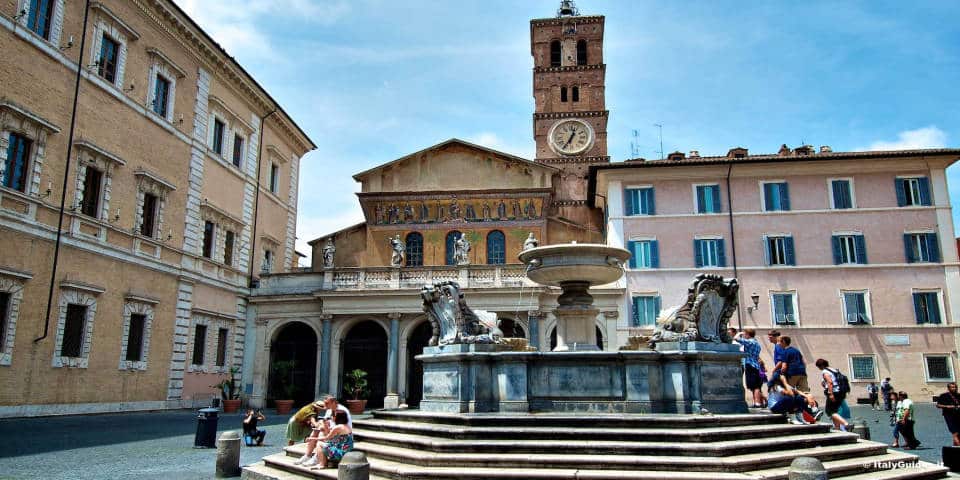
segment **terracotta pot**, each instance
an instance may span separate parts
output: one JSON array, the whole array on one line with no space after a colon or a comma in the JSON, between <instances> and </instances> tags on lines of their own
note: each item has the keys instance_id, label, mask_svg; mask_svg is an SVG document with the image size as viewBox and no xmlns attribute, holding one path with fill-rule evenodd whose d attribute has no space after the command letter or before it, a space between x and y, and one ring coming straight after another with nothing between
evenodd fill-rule
<instances>
[{"instance_id":1,"label":"terracotta pot","mask_svg":"<svg viewBox=\"0 0 960 480\"><path fill-rule=\"evenodd\" d=\"M274 400L277 414L285 414L290 412L293 408L294 400Z\"/></svg>"},{"instance_id":2,"label":"terracotta pot","mask_svg":"<svg viewBox=\"0 0 960 480\"><path fill-rule=\"evenodd\" d=\"M347 407L351 414L360 414L364 412L367 400L346 400Z\"/></svg>"},{"instance_id":3,"label":"terracotta pot","mask_svg":"<svg viewBox=\"0 0 960 480\"><path fill-rule=\"evenodd\" d=\"M234 413L238 411L241 403L241 399L228 399L223 401L223 409L224 413Z\"/></svg>"}]
</instances>

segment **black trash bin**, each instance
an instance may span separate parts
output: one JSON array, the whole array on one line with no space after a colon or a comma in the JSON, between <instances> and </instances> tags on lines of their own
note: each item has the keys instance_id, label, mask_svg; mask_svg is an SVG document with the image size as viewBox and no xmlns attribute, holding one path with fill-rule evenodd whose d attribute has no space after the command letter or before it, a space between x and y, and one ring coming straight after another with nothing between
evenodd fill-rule
<instances>
[{"instance_id":1,"label":"black trash bin","mask_svg":"<svg viewBox=\"0 0 960 480\"><path fill-rule=\"evenodd\" d=\"M218 419L218 414L219 410L215 408L204 408L199 410L197 427L195 436L194 447L216 448L216 438Z\"/></svg>"}]
</instances>

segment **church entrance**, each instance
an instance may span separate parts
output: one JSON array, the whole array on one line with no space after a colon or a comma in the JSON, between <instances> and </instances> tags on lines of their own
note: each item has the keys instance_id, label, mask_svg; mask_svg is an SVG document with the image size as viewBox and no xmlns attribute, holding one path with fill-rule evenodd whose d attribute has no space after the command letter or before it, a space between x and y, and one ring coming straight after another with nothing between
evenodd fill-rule
<instances>
[{"instance_id":1,"label":"church entrance","mask_svg":"<svg viewBox=\"0 0 960 480\"><path fill-rule=\"evenodd\" d=\"M556 348L557 344L557 332L555 327L551 330L550 341L550 351L552 351ZM603 343L603 337L601 329L598 327L596 327L596 331L597 345L600 350L604 350Z\"/></svg>"},{"instance_id":2,"label":"church entrance","mask_svg":"<svg viewBox=\"0 0 960 480\"><path fill-rule=\"evenodd\" d=\"M283 326L275 335L270 347L270 365L267 397L270 401L278 399L289 399L289 393L284 386L291 386L294 400L296 406L304 405L314 400L316 389L316 364L318 343L316 334L312 328L303 322L292 322ZM292 362L292 367L288 368L282 366L288 362Z\"/></svg>"},{"instance_id":3,"label":"church entrance","mask_svg":"<svg viewBox=\"0 0 960 480\"><path fill-rule=\"evenodd\" d=\"M432 335L432 328L429 321L422 321L411 334L408 340L407 347L407 379L406 402L410 408L417 408L422 400L423 390L423 364L415 359L416 356L422 354L424 347L427 346Z\"/></svg>"},{"instance_id":4,"label":"church entrance","mask_svg":"<svg viewBox=\"0 0 960 480\"><path fill-rule=\"evenodd\" d=\"M387 334L381 325L373 321L364 321L352 327L342 342L342 356L340 378L341 391L339 395L344 400L350 399L350 395L342 390L347 372L357 369L364 370L367 374L369 393L367 397L367 409L381 408L386 394L388 343Z\"/></svg>"}]
</instances>

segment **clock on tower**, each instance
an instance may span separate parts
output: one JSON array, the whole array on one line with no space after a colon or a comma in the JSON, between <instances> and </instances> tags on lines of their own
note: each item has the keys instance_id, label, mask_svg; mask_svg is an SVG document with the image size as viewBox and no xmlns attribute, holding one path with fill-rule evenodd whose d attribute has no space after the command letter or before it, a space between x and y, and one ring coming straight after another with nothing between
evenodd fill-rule
<instances>
[{"instance_id":1,"label":"clock on tower","mask_svg":"<svg viewBox=\"0 0 960 480\"><path fill-rule=\"evenodd\" d=\"M581 16L572 0L563 0L555 18L531 19L531 51L534 59L533 86L535 109L533 117L536 148L536 161L549 164L561 170L561 179L554 205L558 208L557 215L582 226L591 231L601 232L602 213L588 208L586 198L588 165L609 162L606 145L608 112L605 106L603 48L604 16Z\"/></svg>"}]
</instances>

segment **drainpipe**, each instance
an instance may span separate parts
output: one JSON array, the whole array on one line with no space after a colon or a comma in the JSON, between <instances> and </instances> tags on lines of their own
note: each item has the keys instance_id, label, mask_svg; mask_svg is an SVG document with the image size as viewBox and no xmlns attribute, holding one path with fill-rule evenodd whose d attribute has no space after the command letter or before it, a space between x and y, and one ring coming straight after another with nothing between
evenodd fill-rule
<instances>
[{"instance_id":1,"label":"drainpipe","mask_svg":"<svg viewBox=\"0 0 960 480\"><path fill-rule=\"evenodd\" d=\"M248 275L248 288L254 288L254 267L256 255L255 253L256 239L256 232L260 191L260 182L262 161L263 141L263 133L265 129L265 120L279 111L276 109L261 117L258 147L256 177L256 184L254 204L251 245L250 260Z\"/></svg>"},{"instance_id":2,"label":"drainpipe","mask_svg":"<svg viewBox=\"0 0 960 480\"><path fill-rule=\"evenodd\" d=\"M85 5L85 10L80 47L80 53L77 68L70 126L66 156L66 160L62 184L57 232L45 315L43 335L32 341L37 344L48 336L53 293L54 293L62 235L62 229L65 211L65 205L69 176L78 105L79 91L84 60L85 45L90 7L90 0L86 0Z\"/></svg>"},{"instance_id":3,"label":"drainpipe","mask_svg":"<svg viewBox=\"0 0 960 480\"><path fill-rule=\"evenodd\" d=\"M736 241L733 214L732 195L730 185L730 181L733 164L731 161L728 166L728 171L726 177L726 183L728 210L729 229L730 233L732 258L734 277L739 282L738 268L736 252ZM738 301L737 316L738 330L742 330L742 300L743 292L741 287L738 291Z\"/></svg>"}]
</instances>

